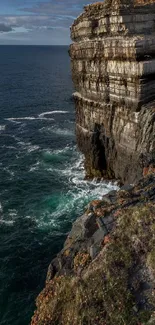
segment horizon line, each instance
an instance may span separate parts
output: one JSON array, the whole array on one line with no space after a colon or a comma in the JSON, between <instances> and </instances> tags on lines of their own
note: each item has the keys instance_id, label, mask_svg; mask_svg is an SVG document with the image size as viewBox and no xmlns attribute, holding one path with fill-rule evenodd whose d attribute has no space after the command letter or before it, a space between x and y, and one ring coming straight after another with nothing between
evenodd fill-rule
<instances>
[{"instance_id":1,"label":"horizon line","mask_svg":"<svg viewBox=\"0 0 155 325\"><path fill-rule=\"evenodd\" d=\"M59 44L0 44L0 46L70 46L70 44L65 44L67 45L61 44L57 45Z\"/></svg>"}]
</instances>

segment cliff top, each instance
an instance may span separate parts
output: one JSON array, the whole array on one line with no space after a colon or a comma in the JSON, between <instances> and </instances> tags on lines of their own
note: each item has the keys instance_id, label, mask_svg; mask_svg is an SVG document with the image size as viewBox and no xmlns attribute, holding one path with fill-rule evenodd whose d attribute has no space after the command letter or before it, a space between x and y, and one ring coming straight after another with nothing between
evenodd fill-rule
<instances>
[{"instance_id":1,"label":"cliff top","mask_svg":"<svg viewBox=\"0 0 155 325\"><path fill-rule=\"evenodd\" d=\"M84 7L85 11L89 10L91 8L95 8L99 9L106 8L112 8L121 7L126 6L124 7L129 7L133 6L134 7L139 6L143 6L155 4L155 0L104 0L106 1L102 1L96 2L92 4L87 5Z\"/></svg>"},{"instance_id":2,"label":"cliff top","mask_svg":"<svg viewBox=\"0 0 155 325\"><path fill-rule=\"evenodd\" d=\"M155 0L106 0L84 6L84 13L81 14L75 21L73 25L73 26L78 23L82 20L86 18L91 18L91 19L99 15L100 13L100 16L106 16L111 13L115 13L115 11L118 15L118 12L123 13L124 11L131 12L131 10L137 11L137 13L140 12L144 12L149 13L153 11L155 11Z\"/></svg>"}]
</instances>

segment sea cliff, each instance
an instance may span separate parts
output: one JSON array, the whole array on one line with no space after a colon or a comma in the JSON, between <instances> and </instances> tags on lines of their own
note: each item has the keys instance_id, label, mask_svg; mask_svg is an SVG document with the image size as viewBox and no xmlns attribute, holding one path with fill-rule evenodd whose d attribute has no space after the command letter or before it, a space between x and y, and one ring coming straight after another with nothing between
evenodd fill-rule
<instances>
[{"instance_id":1,"label":"sea cliff","mask_svg":"<svg viewBox=\"0 0 155 325\"><path fill-rule=\"evenodd\" d=\"M155 6L154 1L108 0L109 1L99 2L93 5L86 6L83 14L76 19L71 29L71 37L74 42L70 48L70 53L72 65L72 71L73 79L76 91L74 95L76 108L76 124L77 142L80 149L85 154L85 161L86 177L102 176L108 178L117 178L123 183L134 182L140 179L143 174L143 170L153 163L155 146L154 105L155 93ZM146 4L149 2L153 4Z\"/></svg>"},{"instance_id":2,"label":"sea cliff","mask_svg":"<svg viewBox=\"0 0 155 325\"><path fill-rule=\"evenodd\" d=\"M85 7L84 13L76 19L71 29L71 35L74 42L70 48L73 79L76 91L74 95L76 111L76 130L78 146L85 156L85 163L86 177L94 177L110 179L118 179L124 184L119 191L112 191L100 200L92 201L85 209L84 214L75 221L62 250L49 266L45 287L38 297L36 303L37 308L32 319L31 325L155 325L155 319L155 178L155 38L155 1L149 1L105 0Z\"/></svg>"}]
</instances>

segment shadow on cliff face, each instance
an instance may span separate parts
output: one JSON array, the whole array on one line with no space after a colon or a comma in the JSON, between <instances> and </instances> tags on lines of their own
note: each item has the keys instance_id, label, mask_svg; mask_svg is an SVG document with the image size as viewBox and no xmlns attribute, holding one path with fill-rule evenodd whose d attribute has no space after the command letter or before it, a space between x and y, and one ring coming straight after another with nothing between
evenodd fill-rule
<instances>
[{"instance_id":1,"label":"shadow on cliff face","mask_svg":"<svg viewBox=\"0 0 155 325\"><path fill-rule=\"evenodd\" d=\"M85 160L84 162L86 174L86 179L95 178L93 177L100 178L108 179L113 179L115 178L114 174L110 168L107 160L106 157L108 157L107 153L105 149L107 146L107 142L109 145L109 138L106 136L104 126L99 124L95 123L94 128L90 131L83 129L80 125L76 124L76 129L77 143L80 150L85 156Z\"/></svg>"},{"instance_id":2,"label":"shadow on cliff face","mask_svg":"<svg viewBox=\"0 0 155 325\"><path fill-rule=\"evenodd\" d=\"M105 149L102 141L101 140L101 130L102 126L98 124L95 124L94 131L92 139L92 148L94 160L93 163L94 169L96 169L100 171L102 174L102 171L106 171L107 169L107 165L105 153Z\"/></svg>"},{"instance_id":3,"label":"shadow on cliff face","mask_svg":"<svg viewBox=\"0 0 155 325\"><path fill-rule=\"evenodd\" d=\"M104 177L104 179L114 179L114 174L110 169L108 165L107 158L108 156L105 149L109 140L110 139L106 136L104 126L96 123L93 130L91 138L88 139L84 149L85 157L85 162L86 178L99 177L99 178Z\"/></svg>"}]
</instances>

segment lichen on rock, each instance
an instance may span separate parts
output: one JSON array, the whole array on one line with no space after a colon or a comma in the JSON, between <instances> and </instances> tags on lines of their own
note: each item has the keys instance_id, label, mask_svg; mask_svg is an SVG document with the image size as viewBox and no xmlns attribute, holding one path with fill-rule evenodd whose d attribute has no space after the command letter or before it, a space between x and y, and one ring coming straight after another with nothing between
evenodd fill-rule
<instances>
[{"instance_id":1,"label":"lichen on rock","mask_svg":"<svg viewBox=\"0 0 155 325\"><path fill-rule=\"evenodd\" d=\"M114 325L138 325L151 324L154 318L155 306L155 255L154 251L155 243L155 174L151 173L134 186L123 187L120 191L113 191L102 198L103 200L93 202L89 204L84 215L77 219L66 241L63 249L51 263L52 269L55 269L55 274L48 275L48 280L45 288L37 299L37 309L32 320L31 325ZM109 234L105 233L105 225ZM92 255L92 247L95 249Z\"/></svg>"}]
</instances>

